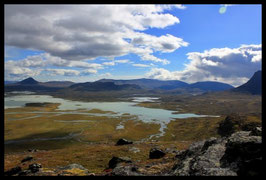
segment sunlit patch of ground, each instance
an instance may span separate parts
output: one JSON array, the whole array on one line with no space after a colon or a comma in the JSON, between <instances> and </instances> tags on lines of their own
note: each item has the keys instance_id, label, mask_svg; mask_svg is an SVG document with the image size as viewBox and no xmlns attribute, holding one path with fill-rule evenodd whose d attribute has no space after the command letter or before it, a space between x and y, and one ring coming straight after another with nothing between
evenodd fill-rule
<instances>
[{"instance_id":1,"label":"sunlit patch of ground","mask_svg":"<svg viewBox=\"0 0 266 180\"><path fill-rule=\"evenodd\" d=\"M6 152L25 150L24 146L27 144L26 148L34 144L37 149L39 145L44 146L40 141L47 141L48 145L46 146L53 150L54 144L56 148L60 147L60 142L56 137L65 141L63 147L72 141L89 143L102 142L111 142L113 143L120 138L127 138L136 141L138 141L148 137L153 134L159 133L159 124L144 123L136 118L138 117L130 115L114 116L109 116L109 114L114 114L116 113L93 109L86 113L83 111L76 111L72 113L60 111L55 110L57 106L52 106L50 105L46 107L33 108L33 111L46 112L49 113L40 113L38 117L34 118L37 113L33 114L29 114L29 107L9 109L5 111L5 132ZM117 126L122 123L124 128L117 129ZM26 118L22 120L6 120L11 118L16 119ZM13 112L11 113L18 112L18 114L7 114ZM101 114L96 116L90 113ZM53 107L55 111L52 111L51 107ZM29 115L27 120L26 115Z\"/></svg>"}]
</instances>

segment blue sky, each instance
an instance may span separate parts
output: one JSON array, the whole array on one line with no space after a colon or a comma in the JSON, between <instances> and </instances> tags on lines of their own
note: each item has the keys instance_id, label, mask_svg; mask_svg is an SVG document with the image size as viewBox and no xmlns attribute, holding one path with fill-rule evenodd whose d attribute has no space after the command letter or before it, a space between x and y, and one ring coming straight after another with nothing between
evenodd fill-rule
<instances>
[{"instance_id":1,"label":"blue sky","mask_svg":"<svg viewBox=\"0 0 266 180\"><path fill-rule=\"evenodd\" d=\"M55 6L41 6L41 5L25 7L11 5L5 7L5 80L19 80L31 76L40 81L57 80L69 80L79 82L92 81L104 78L124 79L145 78L152 78L165 80L170 79L182 80L186 82L207 81L220 81L236 86L248 80L255 71L261 69L261 5L194 5L160 6L156 5L142 6L119 6L115 7L105 6L98 7L94 6L63 6L59 8Z\"/></svg>"}]
</instances>

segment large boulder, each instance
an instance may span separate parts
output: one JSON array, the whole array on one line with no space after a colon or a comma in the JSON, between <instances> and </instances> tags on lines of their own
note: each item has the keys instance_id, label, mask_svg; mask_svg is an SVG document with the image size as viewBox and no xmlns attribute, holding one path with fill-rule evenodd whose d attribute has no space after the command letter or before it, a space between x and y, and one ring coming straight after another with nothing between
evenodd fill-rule
<instances>
[{"instance_id":1,"label":"large boulder","mask_svg":"<svg viewBox=\"0 0 266 180\"><path fill-rule=\"evenodd\" d=\"M133 142L132 141L128 141L128 140L121 138L123 139L119 139L116 144L116 146L122 145L133 144Z\"/></svg>"},{"instance_id":2,"label":"large boulder","mask_svg":"<svg viewBox=\"0 0 266 180\"><path fill-rule=\"evenodd\" d=\"M162 150L161 149L153 148L152 148L149 153L149 158L152 159L158 159L163 157L163 155L164 157L166 153Z\"/></svg>"},{"instance_id":3,"label":"large boulder","mask_svg":"<svg viewBox=\"0 0 266 180\"><path fill-rule=\"evenodd\" d=\"M179 152L177 152L175 157L180 160L182 160L189 157L193 156L200 155L201 152L205 150L211 145L217 142L217 138L210 138L209 140L205 140L196 142L191 144L187 150L177 151Z\"/></svg>"},{"instance_id":4,"label":"large boulder","mask_svg":"<svg viewBox=\"0 0 266 180\"><path fill-rule=\"evenodd\" d=\"M41 167L42 169L42 165L37 163L33 163L35 164L30 164L28 169L33 173L34 173L38 172Z\"/></svg>"}]
</instances>

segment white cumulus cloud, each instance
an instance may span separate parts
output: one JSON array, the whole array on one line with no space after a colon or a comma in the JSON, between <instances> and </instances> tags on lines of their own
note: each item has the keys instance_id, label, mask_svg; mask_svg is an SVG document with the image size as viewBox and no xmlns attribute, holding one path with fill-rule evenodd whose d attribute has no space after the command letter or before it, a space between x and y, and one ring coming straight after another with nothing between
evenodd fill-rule
<instances>
[{"instance_id":1,"label":"white cumulus cloud","mask_svg":"<svg viewBox=\"0 0 266 180\"><path fill-rule=\"evenodd\" d=\"M147 77L158 79L169 80L180 80L191 83L201 81L217 81L232 84L230 85L236 86L240 85L246 82L256 71L261 69L261 44L257 45L250 44L252 45L242 45L237 48L215 48L202 52L191 52L187 54L190 61L186 66L184 70L180 71L170 71L166 69L162 68L152 68L151 71L146 74Z\"/></svg>"},{"instance_id":2,"label":"white cumulus cloud","mask_svg":"<svg viewBox=\"0 0 266 180\"><path fill-rule=\"evenodd\" d=\"M157 51L165 53L172 52L183 46L187 46L189 44L182 39L169 34L158 36L149 35L141 31L151 28L165 28L180 22L179 18L164 11L177 8L178 9L185 9L185 6L179 5L5 5L5 45L28 49L39 50L44 51L53 57L57 57L68 61L93 60L99 57L112 58L129 54L134 53L140 56L142 60L147 60L165 64L169 63L169 61L154 56L153 53Z\"/></svg>"}]
</instances>

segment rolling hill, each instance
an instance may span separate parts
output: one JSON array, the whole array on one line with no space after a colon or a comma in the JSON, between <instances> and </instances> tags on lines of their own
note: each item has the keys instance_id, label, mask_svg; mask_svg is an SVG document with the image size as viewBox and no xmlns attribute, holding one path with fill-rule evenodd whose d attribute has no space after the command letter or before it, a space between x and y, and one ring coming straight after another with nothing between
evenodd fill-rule
<instances>
[{"instance_id":1,"label":"rolling hill","mask_svg":"<svg viewBox=\"0 0 266 180\"><path fill-rule=\"evenodd\" d=\"M79 83L75 84L69 87L69 89L76 91L113 91L130 90L136 90L141 89L138 85L132 84L126 84L118 85L113 82L103 82L95 81L97 82L93 82Z\"/></svg>"},{"instance_id":2,"label":"rolling hill","mask_svg":"<svg viewBox=\"0 0 266 180\"><path fill-rule=\"evenodd\" d=\"M221 91L228 90L234 88L234 87L228 84L223 83L219 82L207 81L203 81L205 82L197 82L189 85L189 88L196 88L200 89L204 91Z\"/></svg>"},{"instance_id":3,"label":"rolling hill","mask_svg":"<svg viewBox=\"0 0 266 180\"><path fill-rule=\"evenodd\" d=\"M165 81L154 79L147 79L143 78L141 79L123 80L104 79L102 79L97 82L113 82L118 85L127 84L134 84L140 86L141 88L150 89L161 89L168 90L178 88L183 88L188 86L188 84L184 82L176 80L169 80Z\"/></svg>"},{"instance_id":4,"label":"rolling hill","mask_svg":"<svg viewBox=\"0 0 266 180\"><path fill-rule=\"evenodd\" d=\"M198 82L191 84L186 83L182 81L176 80L166 80L148 79L142 78L144 79L121 80L107 79L102 79L94 82L76 83L69 81L57 81L39 82L31 77L16 83L10 84L5 84L5 91L55 91L59 90L64 89L72 91L111 91L132 90L136 91L141 90L146 90L150 92L163 92L167 93L180 92L182 93L187 92L193 92L194 90L203 92L220 91L228 90L233 88L233 86L224 83L216 82Z\"/></svg>"},{"instance_id":5,"label":"rolling hill","mask_svg":"<svg viewBox=\"0 0 266 180\"><path fill-rule=\"evenodd\" d=\"M42 91L48 92L51 91L56 91L63 88L68 87L74 84L73 82L65 81L57 81L43 82L39 82L34 79L31 77L28 78L18 82L9 84L5 84L5 91Z\"/></svg>"}]
</instances>

